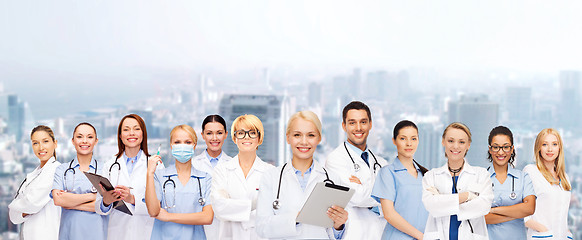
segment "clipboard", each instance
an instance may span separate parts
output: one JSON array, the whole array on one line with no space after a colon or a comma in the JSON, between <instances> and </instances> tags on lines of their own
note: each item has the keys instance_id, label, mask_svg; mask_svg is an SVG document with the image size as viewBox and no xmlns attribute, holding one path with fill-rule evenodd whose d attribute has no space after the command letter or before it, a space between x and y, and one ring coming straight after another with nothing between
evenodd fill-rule
<instances>
[{"instance_id":1,"label":"clipboard","mask_svg":"<svg viewBox=\"0 0 582 240\"><path fill-rule=\"evenodd\" d=\"M108 191L115 189L115 188L110 182L108 179L100 175L88 172L83 172L101 196L103 196L103 192L100 186L101 184L105 190ZM112 207L116 209L129 215L133 215L130 209L128 208L123 200L119 200L112 203L113 205Z\"/></svg>"},{"instance_id":2,"label":"clipboard","mask_svg":"<svg viewBox=\"0 0 582 240\"><path fill-rule=\"evenodd\" d=\"M348 203L351 199L355 192L355 190L344 186L331 184L332 183L318 182L308 198L302 208L296 219L296 222L319 226L327 228L333 227L333 221L327 215L328 208L334 205L345 208Z\"/></svg>"}]
</instances>

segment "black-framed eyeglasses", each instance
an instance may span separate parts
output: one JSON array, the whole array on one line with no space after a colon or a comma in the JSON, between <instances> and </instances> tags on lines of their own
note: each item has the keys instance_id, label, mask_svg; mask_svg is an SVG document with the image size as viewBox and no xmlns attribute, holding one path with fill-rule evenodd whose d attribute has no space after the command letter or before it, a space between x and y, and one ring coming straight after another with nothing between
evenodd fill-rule
<instances>
[{"instance_id":1,"label":"black-framed eyeglasses","mask_svg":"<svg viewBox=\"0 0 582 240\"><path fill-rule=\"evenodd\" d=\"M495 146L489 146L490 149L494 152L498 152L500 149L504 151L505 152L510 152L513 146L509 145L501 146L493 145Z\"/></svg>"},{"instance_id":2,"label":"black-framed eyeglasses","mask_svg":"<svg viewBox=\"0 0 582 240\"><path fill-rule=\"evenodd\" d=\"M254 139L258 137L259 135L259 131L255 130L247 130L249 131L242 130L238 130L234 132L235 137L238 139L244 139L247 135L252 139Z\"/></svg>"}]
</instances>

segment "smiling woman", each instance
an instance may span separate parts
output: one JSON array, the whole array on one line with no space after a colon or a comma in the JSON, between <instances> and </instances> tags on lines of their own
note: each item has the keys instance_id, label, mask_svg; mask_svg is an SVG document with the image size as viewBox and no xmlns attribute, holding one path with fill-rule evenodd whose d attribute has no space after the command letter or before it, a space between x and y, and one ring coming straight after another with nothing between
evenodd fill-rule
<instances>
[{"instance_id":1,"label":"smiling woman","mask_svg":"<svg viewBox=\"0 0 582 240\"><path fill-rule=\"evenodd\" d=\"M444 166L428 171L423 178L423 188L422 201L429 214L423 239L449 239L453 240L482 239L489 239L484 216L489 212L493 197L493 193L489 176L485 168L470 166L464 158L471 145L471 133L468 127L461 123L455 122L446 127L443 133L442 142L447 160Z\"/></svg>"},{"instance_id":2,"label":"smiling woman","mask_svg":"<svg viewBox=\"0 0 582 240\"><path fill-rule=\"evenodd\" d=\"M255 230L255 224L257 201L260 180L265 172L275 167L264 162L256 155L257 148L262 142L264 133L264 129L261 120L253 115L243 115L238 117L234 120L231 128L232 138L239 150L238 154L230 161L222 161L218 163L214 169L213 176L211 196L211 200L214 205L214 210L217 218L221 219L217 239L239 239L243 240L260 239ZM220 131L219 124L212 126L208 126L207 131L217 126Z\"/></svg>"}]
</instances>

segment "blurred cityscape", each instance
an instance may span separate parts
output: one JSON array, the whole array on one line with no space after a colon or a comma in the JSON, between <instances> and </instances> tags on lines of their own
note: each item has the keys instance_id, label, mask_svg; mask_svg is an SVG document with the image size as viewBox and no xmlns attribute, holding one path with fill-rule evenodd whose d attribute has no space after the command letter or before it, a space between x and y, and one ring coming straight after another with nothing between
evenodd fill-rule
<instances>
[{"instance_id":1,"label":"blurred cityscape","mask_svg":"<svg viewBox=\"0 0 582 240\"><path fill-rule=\"evenodd\" d=\"M241 114L255 114L262 120L265 128L265 139L257 154L264 160L277 166L290 159L290 150L285 142L285 126L290 115L299 110L311 110L318 114L323 124L323 140L317 149L316 158L321 160L346 138L341 126L341 109L352 100L361 100L372 108L373 127L368 142L370 148L383 157L392 161L396 155L396 149L391 140L393 127L399 120L408 119L418 124L420 143L414 159L429 169L443 165L445 161L441 141L442 129L451 122L461 121L471 129L473 141L467 159L472 165L487 166L487 137L490 130L497 125L507 125L514 133L517 155L515 168L522 169L526 164L533 163L533 144L538 131L550 127L558 129L563 138L567 169L573 188L568 221L576 239L582 239L582 208L580 204L582 173L582 124L582 72L566 70L545 75L527 74L517 75L505 72L477 72L458 74L445 74L433 69L370 70L356 69L307 77L298 73L286 74L274 69L265 68L251 71L250 77L237 81L211 77L204 72L180 77L178 87L160 88L154 84L140 83L141 89L128 91L140 91L144 89L156 93L131 101L117 93L109 94L90 92L96 98L107 98L100 107L71 112L70 107L60 102L51 102L50 96L42 107L30 105L31 100L23 98L24 92L17 92L0 84L0 229L3 239L15 239L19 228L9 222L7 206L25 175L40 164L30 148L30 131L35 125L44 124L52 127L59 142L57 151L58 161L65 162L71 160L75 152L70 140L74 126L81 122L91 122L97 129L99 143L94 153L99 161L110 160L117 151L116 132L119 121L125 114L136 113L146 120L149 148L156 148L161 144L164 163L169 163L168 152L169 132L177 124L190 124L200 134L202 118L210 114L220 114L225 118L229 127L233 120ZM231 157L237 153L236 147L228 137L223 149ZM200 136L196 154L203 152L206 146ZM36 113L31 109L42 109L45 117L35 118ZM67 96L67 89L61 89Z\"/></svg>"}]
</instances>

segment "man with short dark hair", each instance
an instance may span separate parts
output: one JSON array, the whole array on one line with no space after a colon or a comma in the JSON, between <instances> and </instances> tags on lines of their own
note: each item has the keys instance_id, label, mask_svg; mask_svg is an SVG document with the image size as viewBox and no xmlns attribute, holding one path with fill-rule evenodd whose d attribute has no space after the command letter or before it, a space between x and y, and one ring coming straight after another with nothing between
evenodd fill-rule
<instances>
[{"instance_id":1,"label":"man with short dark hair","mask_svg":"<svg viewBox=\"0 0 582 240\"><path fill-rule=\"evenodd\" d=\"M355 193L345 209L348 211L349 219L346 225L345 239L362 239L371 240L380 239L386 222L381 213L380 204L371 197L371 193L377 173L381 167L387 165L387 161L380 157L373 154L367 146L367 138L372 127L372 121L370 109L367 105L359 101L353 101L344 107L342 115L342 126L347 136L347 140L330 153L326 161L326 168L340 177L341 182L336 184L343 185L355 189Z\"/></svg>"}]
</instances>

